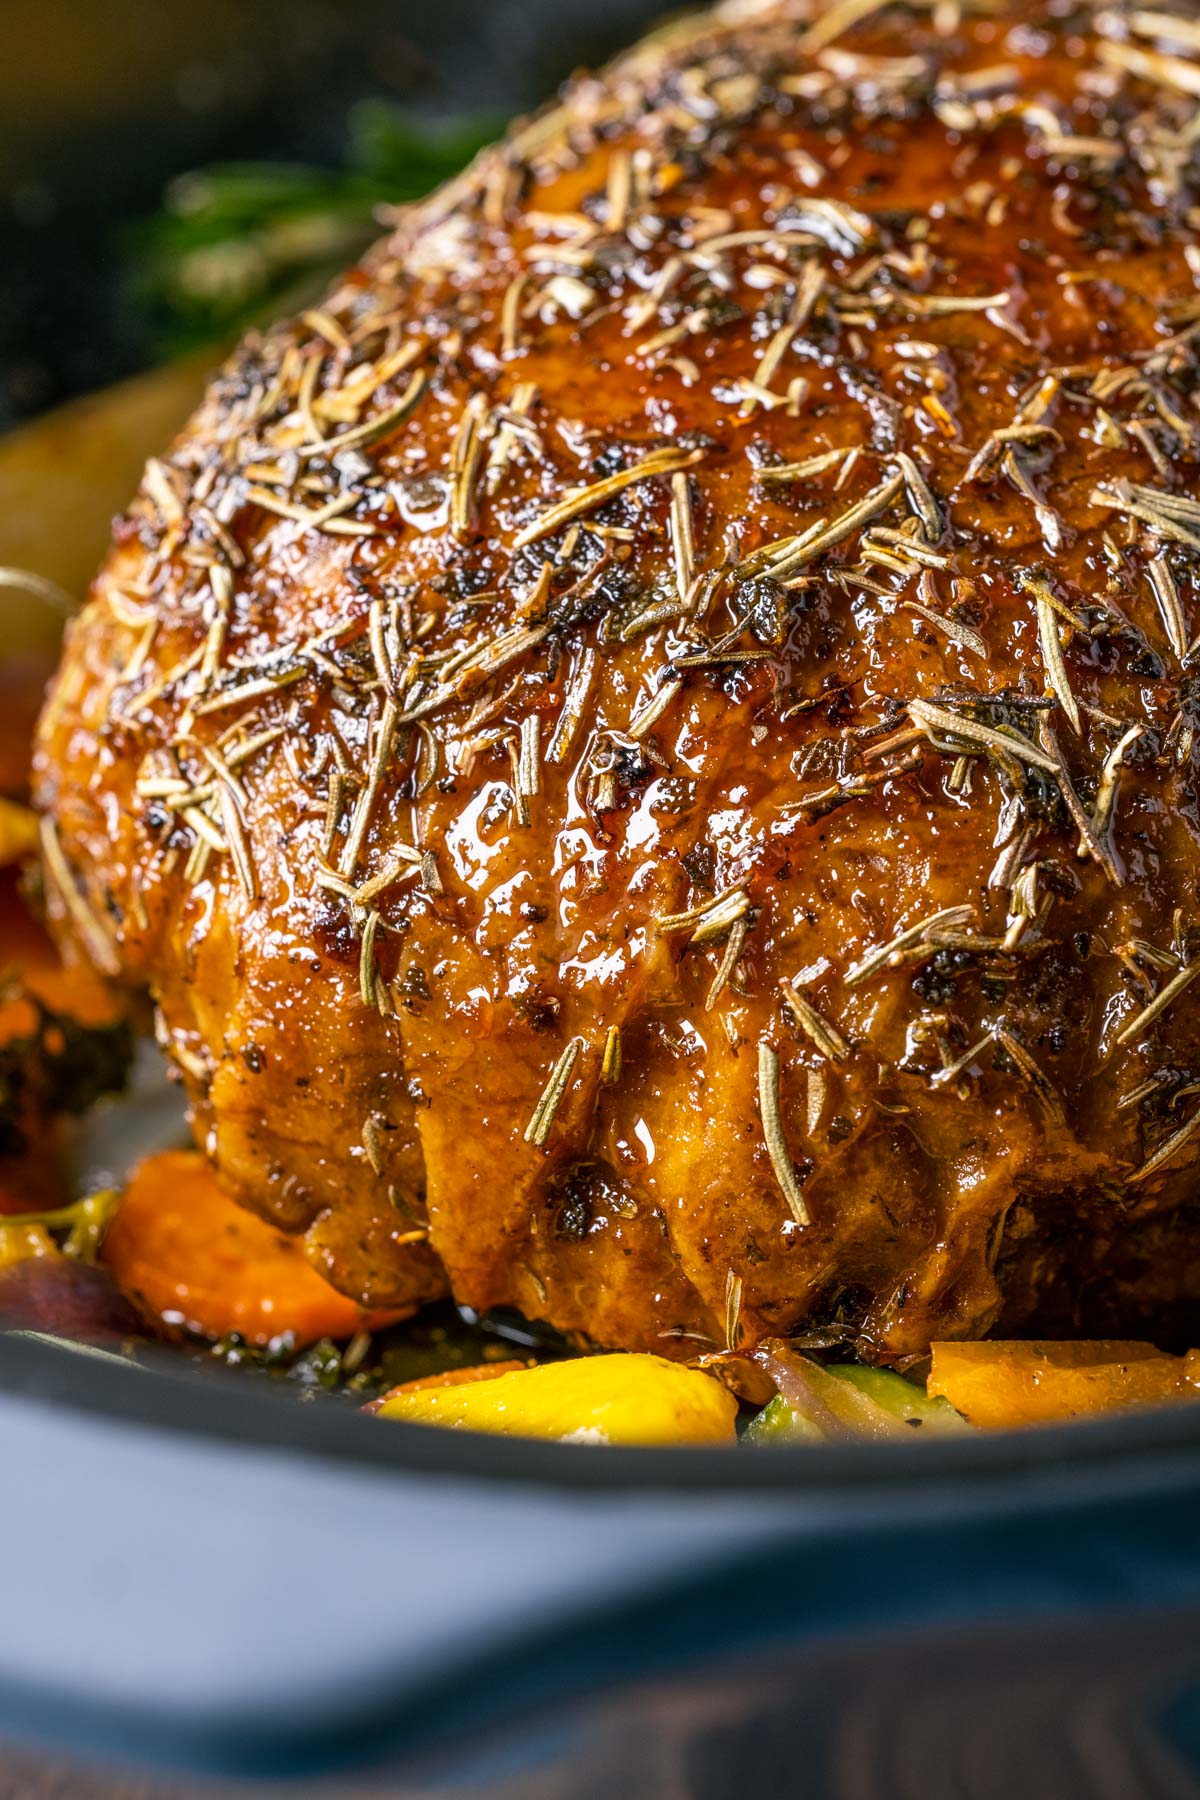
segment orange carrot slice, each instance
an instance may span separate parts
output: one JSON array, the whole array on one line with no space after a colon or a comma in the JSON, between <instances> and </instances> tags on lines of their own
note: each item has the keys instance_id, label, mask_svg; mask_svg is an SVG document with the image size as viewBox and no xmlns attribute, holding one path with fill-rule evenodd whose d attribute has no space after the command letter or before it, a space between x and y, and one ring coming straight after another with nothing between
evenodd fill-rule
<instances>
[{"instance_id":1,"label":"orange carrot slice","mask_svg":"<svg viewBox=\"0 0 1200 1800\"><path fill-rule=\"evenodd\" d=\"M0 1043L30 1034L36 1028L37 1014L27 998L32 995L51 1011L68 1017L83 1026L98 1029L115 1025L127 1008L123 996L85 967L65 967L49 934L26 905L16 869L0 866L0 973L7 985L0 1006Z\"/></svg>"},{"instance_id":2,"label":"orange carrot slice","mask_svg":"<svg viewBox=\"0 0 1200 1800\"><path fill-rule=\"evenodd\" d=\"M375 1413L386 1403L405 1395L486 1381L510 1373L523 1371L533 1365L527 1360L512 1359L445 1370L396 1385L363 1407L364 1412Z\"/></svg>"},{"instance_id":3,"label":"orange carrot slice","mask_svg":"<svg viewBox=\"0 0 1200 1800\"><path fill-rule=\"evenodd\" d=\"M175 1151L148 1157L132 1175L105 1239L102 1256L123 1291L147 1314L169 1329L187 1328L214 1339L236 1332L252 1344L262 1345L287 1333L303 1346L323 1337L344 1338L363 1328L377 1329L403 1315L369 1313L330 1286L307 1260L302 1240L286 1235L241 1207L224 1193L207 1161L196 1151Z\"/></svg>"},{"instance_id":4,"label":"orange carrot slice","mask_svg":"<svg viewBox=\"0 0 1200 1800\"><path fill-rule=\"evenodd\" d=\"M978 1428L1011 1429L1027 1425L1049 1423L1126 1408L1158 1405L1174 1400L1200 1400L1200 1352L1181 1357L1167 1355L1142 1342L1093 1340L1052 1342L1020 1341L941 1342L933 1345L928 1393L943 1397Z\"/></svg>"},{"instance_id":5,"label":"orange carrot slice","mask_svg":"<svg viewBox=\"0 0 1200 1800\"><path fill-rule=\"evenodd\" d=\"M445 1370L400 1384L389 1390L381 1399L386 1400L398 1395L475 1383L517 1371L524 1371L532 1365L528 1359L509 1359Z\"/></svg>"}]
</instances>

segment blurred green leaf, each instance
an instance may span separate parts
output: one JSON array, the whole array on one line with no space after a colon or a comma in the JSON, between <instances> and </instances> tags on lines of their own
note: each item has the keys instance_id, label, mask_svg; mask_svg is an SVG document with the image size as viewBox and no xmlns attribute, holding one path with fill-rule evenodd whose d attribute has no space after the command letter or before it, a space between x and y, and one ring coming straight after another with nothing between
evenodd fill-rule
<instances>
[{"instance_id":1,"label":"blurred green leaf","mask_svg":"<svg viewBox=\"0 0 1200 1800\"><path fill-rule=\"evenodd\" d=\"M345 161L335 168L285 163L230 163L207 166L177 177L166 191L161 211L136 229L130 244L128 300L146 319L159 354L171 356L234 333L281 298L300 289L316 295L338 268L362 253L380 232L379 208L420 197L456 173L498 130L491 117L433 122L413 116L394 103L379 99L360 102L348 116Z\"/></svg>"}]
</instances>

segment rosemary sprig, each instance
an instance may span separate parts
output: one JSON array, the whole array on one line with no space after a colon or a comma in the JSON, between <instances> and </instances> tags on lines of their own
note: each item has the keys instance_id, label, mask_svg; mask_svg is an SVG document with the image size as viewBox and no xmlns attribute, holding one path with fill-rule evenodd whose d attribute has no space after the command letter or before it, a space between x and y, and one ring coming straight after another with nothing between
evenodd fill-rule
<instances>
[{"instance_id":1,"label":"rosemary sprig","mask_svg":"<svg viewBox=\"0 0 1200 1800\"><path fill-rule=\"evenodd\" d=\"M538 1147L543 1146L547 1140L559 1106L569 1084L580 1051L584 1046L584 1039L576 1037L569 1041L557 1061L544 1090L524 1131L524 1141Z\"/></svg>"},{"instance_id":2,"label":"rosemary sprig","mask_svg":"<svg viewBox=\"0 0 1200 1800\"><path fill-rule=\"evenodd\" d=\"M384 703L377 727L375 745L367 781L358 798L339 866L339 871L346 880L353 876L383 782L395 735L398 719L397 704L389 698Z\"/></svg>"},{"instance_id":3,"label":"rosemary sprig","mask_svg":"<svg viewBox=\"0 0 1200 1800\"><path fill-rule=\"evenodd\" d=\"M683 686L683 677L673 676L663 681L656 692L631 714L627 727L628 736L637 740L645 737L665 713Z\"/></svg>"},{"instance_id":4,"label":"rosemary sprig","mask_svg":"<svg viewBox=\"0 0 1200 1800\"><path fill-rule=\"evenodd\" d=\"M908 703L909 716L931 736L935 734L955 739L984 751L1021 759L1052 774L1057 773L1057 766L1048 754L1040 750L1021 734L1011 729L1003 730L988 726L944 708L922 700L913 700Z\"/></svg>"},{"instance_id":5,"label":"rosemary sprig","mask_svg":"<svg viewBox=\"0 0 1200 1800\"><path fill-rule=\"evenodd\" d=\"M1081 733L1081 720L1078 706L1067 675L1059 633L1057 610L1047 582L1041 577L1024 571L1019 579L1019 585L1034 596L1040 648L1048 682L1077 736Z\"/></svg>"},{"instance_id":6,"label":"rosemary sprig","mask_svg":"<svg viewBox=\"0 0 1200 1800\"><path fill-rule=\"evenodd\" d=\"M546 760L552 764L561 764L566 760L584 717L588 698L597 667L597 656L595 650L589 647L583 651L565 689L560 714L547 748Z\"/></svg>"},{"instance_id":7,"label":"rosemary sprig","mask_svg":"<svg viewBox=\"0 0 1200 1800\"><path fill-rule=\"evenodd\" d=\"M563 525L594 510L630 486L647 479L677 472L693 466L702 459L704 452L698 449L689 450L668 447L652 451L631 467L588 485L553 505L538 519L518 533L513 542L514 549L520 550L557 530Z\"/></svg>"},{"instance_id":8,"label":"rosemary sprig","mask_svg":"<svg viewBox=\"0 0 1200 1800\"><path fill-rule=\"evenodd\" d=\"M981 635L971 627L937 611L916 599L904 598L900 604L915 612L936 629L942 632L950 641L970 650L977 656L986 661L989 653L987 644Z\"/></svg>"},{"instance_id":9,"label":"rosemary sprig","mask_svg":"<svg viewBox=\"0 0 1200 1800\"><path fill-rule=\"evenodd\" d=\"M428 376L419 370L412 377L400 400L373 418L327 439L320 439L299 446L295 454L302 458L321 456L329 457L376 441L400 427L413 413L428 389ZM334 516L326 511L325 517Z\"/></svg>"},{"instance_id":10,"label":"rosemary sprig","mask_svg":"<svg viewBox=\"0 0 1200 1800\"><path fill-rule=\"evenodd\" d=\"M928 942L931 934L941 928L954 928L974 920L975 912L971 905L963 904L940 910L904 929L886 943L869 951L847 970L844 980L847 986L859 985L885 966L897 964L910 949ZM930 944L931 953L937 946Z\"/></svg>"},{"instance_id":11,"label":"rosemary sprig","mask_svg":"<svg viewBox=\"0 0 1200 1800\"><path fill-rule=\"evenodd\" d=\"M160 213L136 231L134 274L126 297L133 312L140 312L166 355L225 338L300 282L318 291L324 278L362 253L378 233L378 208L422 196L459 171L495 132L498 122L483 117L441 124L414 119L392 101L368 100L351 109L341 165L329 168L283 163L223 163L186 173L170 183ZM311 308L305 321L336 348L338 340L317 308Z\"/></svg>"},{"instance_id":12,"label":"rosemary sprig","mask_svg":"<svg viewBox=\"0 0 1200 1800\"><path fill-rule=\"evenodd\" d=\"M1128 728L1104 760L1098 785L1092 820L1095 837L1103 842L1109 832L1116 801L1120 771L1128 752L1146 733L1146 727L1135 723Z\"/></svg>"},{"instance_id":13,"label":"rosemary sprig","mask_svg":"<svg viewBox=\"0 0 1200 1800\"><path fill-rule=\"evenodd\" d=\"M690 483L685 471L676 471L671 477L671 497L670 518L672 550L678 599L682 605L687 603L693 582L695 562L694 522Z\"/></svg>"},{"instance_id":14,"label":"rosemary sprig","mask_svg":"<svg viewBox=\"0 0 1200 1800\"><path fill-rule=\"evenodd\" d=\"M540 794L541 784L539 750L540 718L535 712L523 718L520 729L520 742L517 766L517 785L519 794L527 800Z\"/></svg>"},{"instance_id":15,"label":"rosemary sprig","mask_svg":"<svg viewBox=\"0 0 1200 1800\"><path fill-rule=\"evenodd\" d=\"M1048 1118L1060 1125L1065 1124L1065 1112L1061 1098L1043 1071L1023 1045L1004 1027L997 1025L992 1032L997 1042L1004 1050L1022 1077L1032 1089Z\"/></svg>"},{"instance_id":16,"label":"rosemary sprig","mask_svg":"<svg viewBox=\"0 0 1200 1800\"><path fill-rule=\"evenodd\" d=\"M1200 504L1152 487L1118 480L1108 484L1100 484L1091 493L1092 504L1109 506L1151 526L1159 535L1195 549L1200 549L1200 531L1191 528L1200 525Z\"/></svg>"},{"instance_id":17,"label":"rosemary sprig","mask_svg":"<svg viewBox=\"0 0 1200 1800\"><path fill-rule=\"evenodd\" d=\"M742 953L749 928L749 921L744 916L736 918L730 930L721 960L705 1000L705 1010L711 1012L728 983Z\"/></svg>"},{"instance_id":18,"label":"rosemary sprig","mask_svg":"<svg viewBox=\"0 0 1200 1800\"><path fill-rule=\"evenodd\" d=\"M1188 640L1187 627L1177 586L1164 556L1160 554L1149 561L1146 572L1170 646L1177 659L1182 662L1188 654Z\"/></svg>"},{"instance_id":19,"label":"rosemary sprig","mask_svg":"<svg viewBox=\"0 0 1200 1800\"><path fill-rule=\"evenodd\" d=\"M451 447L450 468L450 522L453 535L460 540L468 536L474 521L478 492L478 482L487 441L488 403L483 393L474 393L466 403Z\"/></svg>"},{"instance_id":20,"label":"rosemary sprig","mask_svg":"<svg viewBox=\"0 0 1200 1800\"><path fill-rule=\"evenodd\" d=\"M659 916L655 921L655 929L661 935L668 935L684 931L691 931L690 944L700 944L720 935L746 914L750 906L749 896L742 887L732 887L724 890L712 899L679 913Z\"/></svg>"},{"instance_id":21,"label":"rosemary sprig","mask_svg":"<svg viewBox=\"0 0 1200 1800\"><path fill-rule=\"evenodd\" d=\"M820 1053L832 1062L843 1062L850 1054L850 1047L839 1031L816 1010L788 979L781 978L779 984L788 1011Z\"/></svg>"},{"instance_id":22,"label":"rosemary sprig","mask_svg":"<svg viewBox=\"0 0 1200 1800\"><path fill-rule=\"evenodd\" d=\"M364 1006L375 1009L377 1003L378 971L375 952L375 942L380 920L378 911L371 909L367 914L363 927L360 943L359 977L361 998Z\"/></svg>"},{"instance_id":23,"label":"rosemary sprig","mask_svg":"<svg viewBox=\"0 0 1200 1800\"><path fill-rule=\"evenodd\" d=\"M1200 1130L1200 1105L1183 1125L1176 1131L1136 1170L1127 1179L1127 1186L1135 1186L1155 1175L1183 1149Z\"/></svg>"},{"instance_id":24,"label":"rosemary sprig","mask_svg":"<svg viewBox=\"0 0 1200 1800\"><path fill-rule=\"evenodd\" d=\"M1101 867L1112 884L1118 888L1124 885L1124 872L1105 836L1098 834L1093 820L1088 816L1072 780L1062 751L1048 718L1043 714L1039 720L1039 736L1042 746L1057 763L1059 788L1068 811L1080 835L1080 856L1089 855Z\"/></svg>"},{"instance_id":25,"label":"rosemary sprig","mask_svg":"<svg viewBox=\"0 0 1200 1800\"><path fill-rule=\"evenodd\" d=\"M759 467L754 470L753 478L754 484L765 486L782 485L797 481L810 479L842 464L853 452L849 449L834 449L819 453L797 462Z\"/></svg>"},{"instance_id":26,"label":"rosemary sprig","mask_svg":"<svg viewBox=\"0 0 1200 1800\"><path fill-rule=\"evenodd\" d=\"M774 1173L795 1222L801 1226L810 1225L811 1219L788 1148L782 1120L780 1098L780 1066L778 1054L768 1040L761 1040L758 1047L758 1089L760 1113L764 1138Z\"/></svg>"},{"instance_id":27,"label":"rosemary sprig","mask_svg":"<svg viewBox=\"0 0 1200 1800\"><path fill-rule=\"evenodd\" d=\"M622 1043L620 1027L614 1024L608 1028L602 1058L600 1074L601 1081L606 1085L616 1085L620 1082L622 1069Z\"/></svg>"},{"instance_id":28,"label":"rosemary sprig","mask_svg":"<svg viewBox=\"0 0 1200 1800\"><path fill-rule=\"evenodd\" d=\"M347 884L345 893L355 906L362 907L369 905L399 881L412 876L421 866L422 853L406 844L394 848L392 860L374 875L356 886Z\"/></svg>"},{"instance_id":29,"label":"rosemary sprig","mask_svg":"<svg viewBox=\"0 0 1200 1800\"><path fill-rule=\"evenodd\" d=\"M1137 1041L1154 1021L1160 1017L1200 974L1200 960L1182 968L1168 981L1151 1002L1132 1017L1117 1035L1114 1041L1118 1046Z\"/></svg>"},{"instance_id":30,"label":"rosemary sprig","mask_svg":"<svg viewBox=\"0 0 1200 1800\"><path fill-rule=\"evenodd\" d=\"M740 1341L740 1330L743 1288L743 1279L729 1268L726 1278L725 1311L725 1331L726 1349L731 1353L736 1352Z\"/></svg>"},{"instance_id":31,"label":"rosemary sprig","mask_svg":"<svg viewBox=\"0 0 1200 1800\"><path fill-rule=\"evenodd\" d=\"M112 976L119 973L120 965L116 947L105 923L94 910L77 882L63 849L53 820L48 814L42 816L39 824L44 868L51 879L91 960L99 972Z\"/></svg>"},{"instance_id":32,"label":"rosemary sprig","mask_svg":"<svg viewBox=\"0 0 1200 1800\"><path fill-rule=\"evenodd\" d=\"M807 565L887 510L899 496L905 486L903 474L896 471L830 523L822 521L792 541L790 548L782 549L772 560L764 558L767 573L785 586L793 584ZM753 559L748 559L750 573L757 572ZM741 574L748 566L744 562L734 574ZM761 550L754 556L763 557Z\"/></svg>"},{"instance_id":33,"label":"rosemary sprig","mask_svg":"<svg viewBox=\"0 0 1200 1800\"><path fill-rule=\"evenodd\" d=\"M793 338L812 314L827 284L826 272L816 263L805 264L788 316L773 334L757 364L751 379L751 389L767 391ZM754 403L752 395L743 404L743 413L752 410Z\"/></svg>"},{"instance_id":34,"label":"rosemary sprig","mask_svg":"<svg viewBox=\"0 0 1200 1800\"><path fill-rule=\"evenodd\" d=\"M218 800L226 840L238 883L246 900L252 903L258 898L259 887L248 834L237 795L228 780L218 780L217 788Z\"/></svg>"},{"instance_id":35,"label":"rosemary sprig","mask_svg":"<svg viewBox=\"0 0 1200 1800\"><path fill-rule=\"evenodd\" d=\"M903 479L908 500L915 517L919 521L926 543L931 546L937 543L943 532L943 525L940 508L928 483L913 457L903 452L898 452L895 459Z\"/></svg>"}]
</instances>

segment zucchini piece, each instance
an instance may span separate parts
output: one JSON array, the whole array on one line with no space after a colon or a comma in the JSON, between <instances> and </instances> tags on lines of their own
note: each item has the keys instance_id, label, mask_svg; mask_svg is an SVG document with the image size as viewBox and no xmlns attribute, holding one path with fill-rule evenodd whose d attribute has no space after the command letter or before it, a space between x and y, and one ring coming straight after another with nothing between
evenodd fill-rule
<instances>
[{"instance_id":1,"label":"zucchini piece","mask_svg":"<svg viewBox=\"0 0 1200 1800\"><path fill-rule=\"evenodd\" d=\"M836 1442L903 1438L917 1432L948 1437L971 1431L970 1425L943 1399L928 1396L924 1389L894 1372L858 1364L824 1366L807 1357L789 1356L785 1368L786 1387L753 1420L744 1435L748 1442Z\"/></svg>"}]
</instances>

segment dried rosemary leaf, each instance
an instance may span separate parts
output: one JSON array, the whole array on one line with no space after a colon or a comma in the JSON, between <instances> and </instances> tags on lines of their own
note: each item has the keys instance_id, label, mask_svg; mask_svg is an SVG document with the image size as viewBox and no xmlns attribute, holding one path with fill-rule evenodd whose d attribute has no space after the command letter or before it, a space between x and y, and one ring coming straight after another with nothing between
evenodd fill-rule
<instances>
[{"instance_id":1,"label":"dried rosemary leaf","mask_svg":"<svg viewBox=\"0 0 1200 1800\"><path fill-rule=\"evenodd\" d=\"M705 1010L711 1012L730 979L742 953L749 926L747 919L743 916L736 919L731 927L723 955L705 1001Z\"/></svg>"},{"instance_id":2,"label":"dried rosemary leaf","mask_svg":"<svg viewBox=\"0 0 1200 1800\"><path fill-rule=\"evenodd\" d=\"M1131 1018L1113 1041L1119 1045L1137 1041L1154 1021L1160 1017L1200 974L1200 960L1182 968L1166 984L1149 1004Z\"/></svg>"},{"instance_id":3,"label":"dried rosemary leaf","mask_svg":"<svg viewBox=\"0 0 1200 1800\"><path fill-rule=\"evenodd\" d=\"M844 980L847 986L858 985L895 959L900 959L905 951L928 940L931 933L940 928L961 926L974 919L974 907L964 904L940 910L904 929L885 944L872 949L847 970Z\"/></svg>"},{"instance_id":4,"label":"dried rosemary leaf","mask_svg":"<svg viewBox=\"0 0 1200 1800\"><path fill-rule=\"evenodd\" d=\"M1152 1177L1181 1151L1200 1130L1200 1106L1198 1106L1189 1119L1152 1154L1127 1180L1127 1186L1134 1186Z\"/></svg>"},{"instance_id":5,"label":"dried rosemary leaf","mask_svg":"<svg viewBox=\"0 0 1200 1800\"><path fill-rule=\"evenodd\" d=\"M539 1147L545 1144L559 1106L569 1084L580 1051L584 1046L584 1040L578 1037L570 1040L555 1065L545 1089L523 1134L525 1141Z\"/></svg>"},{"instance_id":6,"label":"dried rosemary leaf","mask_svg":"<svg viewBox=\"0 0 1200 1800\"><path fill-rule=\"evenodd\" d=\"M54 821L47 815L43 815L40 824L43 864L92 962L101 973L116 976L120 968L118 954L105 922L96 914L87 898L76 882L73 872L62 848Z\"/></svg>"},{"instance_id":7,"label":"dried rosemary leaf","mask_svg":"<svg viewBox=\"0 0 1200 1800\"><path fill-rule=\"evenodd\" d=\"M998 730L926 701L914 700L907 705L910 717L929 732L957 739L981 749L1019 758L1052 774L1057 773L1057 767L1052 758L1032 744L1027 738L1012 730Z\"/></svg>"},{"instance_id":8,"label":"dried rosemary leaf","mask_svg":"<svg viewBox=\"0 0 1200 1800\"><path fill-rule=\"evenodd\" d=\"M601 1081L607 1085L617 1085L621 1079L622 1065L622 1044L620 1028L616 1025L611 1025L607 1032L600 1071Z\"/></svg>"},{"instance_id":9,"label":"dried rosemary leaf","mask_svg":"<svg viewBox=\"0 0 1200 1800\"><path fill-rule=\"evenodd\" d=\"M780 1099L780 1067L778 1054L768 1041L761 1040L758 1047L758 1089L761 1120L765 1142L776 1178L792 1215L798 1225L808 1226L811 1220L788 1148L782 1122Z\"/></svg>"},{"instance_id":10,"label":"dried rosemary leaf","mask_svg":"<svg viewBox=\"0 0 1200 1800\"><path fill-rule=\"evenodd\" d=\"M850 1047L837 1029L822 1017L806 998L785 978L781 978L779 985L786 1005L793 1018L821 1054L831 1061L843 1061L850 1055Z\"/></svg>"},{"instance_id":11,"label":"dried rosemary leaf","mask_svg":"<svg viewBox=\"0 0 1200 1800\"><path fill-rule=\"evenodd\" d=\"M377 991L378 973L375 954L375 944L380 918L378 911L370 910L366 916L361 937L359 970L360 994L365 1007L374 1008L377 1003Z\"/></svg>"},{"instance_id":12,"label":"dried rosemary leaf","mask_svg":"<svg viewBox=\"0 0 1200 1800\"><path fill-rule=\"evenodd\" d=\"M599 480L558 502L538 519L518 533L514 541L514 549L522 549L576 518L593 510L628 487L644 480L686 469L701 460L704 454L702 450L686 450L669 447L653 451L630 468Z\"/></svg>"}]
</instances>

